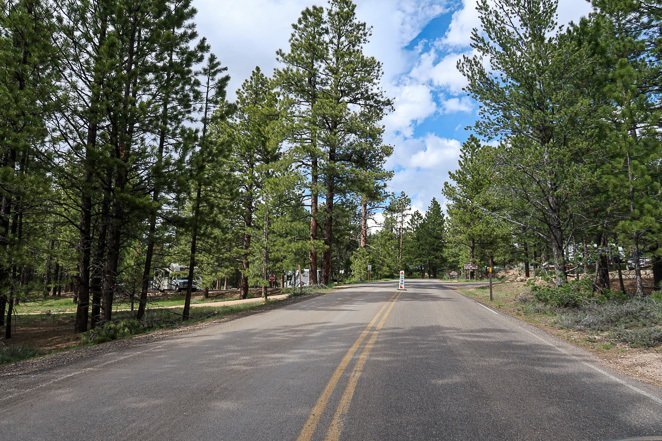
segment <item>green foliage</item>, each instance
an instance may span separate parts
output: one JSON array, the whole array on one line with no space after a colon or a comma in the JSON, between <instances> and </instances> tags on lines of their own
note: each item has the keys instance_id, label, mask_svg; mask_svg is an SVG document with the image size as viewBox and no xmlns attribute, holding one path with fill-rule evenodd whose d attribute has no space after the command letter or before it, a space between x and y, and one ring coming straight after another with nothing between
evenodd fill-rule
<instances>
[{"instance_id":1,"label":"green foliage","mask_svg":"<svg viewBox=\"0 0 662 441\"><path fill-rule=\"evenodd\" d=\"M14 345L10 346L0 346L0 364L11 363L39 355L39 351L36 349L29 346L21 345Z\"/></svg>"},{"instance_id":2,"label":"green foliage","mask_svg":"<svg viewBox=\"0 0 662 441\"><path fill-rule=\"evenodd\" d=\"M351 265L352 281L364 281L368 279L368 266L371 262L371 258L370 254L366 248L360 248L355 250L351 257Z\"/></svg>"},{"instance_id":3,"label":"green foliage","mask_svg":"<svg viewBox=\"0 0 662 441\"><path fill-rule=\"evenodd\" d=\"M531 291L535 299L544 304L557 307L568 308L577 308L584 304L589 300L595 297L592 287L592 283L588 278L576 281L572 281L564 285L552 287L548 286L533 286Z\"/></svg>"},{"instance_id":4,"label":"green foliage","mask_svg":"<svg viewBox=\"0 0 662 441\"><path fill-rule=\"evenodd\" d=\"M126 319L122 320L107 322L80 335L82 344L96 344L103 343L108 341L120 339L144 332L145 328L141 321L133 319Z\"/></svg>"}]
</instances>

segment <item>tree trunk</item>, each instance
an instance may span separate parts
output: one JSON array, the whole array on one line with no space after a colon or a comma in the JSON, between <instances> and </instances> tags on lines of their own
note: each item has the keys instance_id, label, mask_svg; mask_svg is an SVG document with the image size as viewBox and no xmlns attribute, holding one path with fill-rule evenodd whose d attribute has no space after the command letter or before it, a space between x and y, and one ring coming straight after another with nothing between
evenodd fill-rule
<instances>
[{"instance_id":1,"label":"tree trunk","mask_svg":"<svg viewBox=\"0 0 662 441\"><path fill-rule=\"evenodd\" d=\"M596 242L598 250L598 257L596 263L596 271L594 285L597 290L605 290L610 288L609 264L608 249L608 241L606 233L601 233Z\"/></svg>"},{"instance_id":2,"label":"tree trunk","mask_svg":"<svg viewBox=\"0 0 662 441\"><path fill-rule=\"evenodd\" d=\"M106 182L104 186L104 192L98 229L99 229L95 253L92 263L90 288L92 300L92 309L90 327L94 329L101 320L101 308L102 300L104 260L107 248L107 232L110 221L110 198L111 200L110 188L112 180L112 169L108 168L106 175Z\"/></svg>"},{"instance_id":3,"label":"tree trunk","mask_svg":"<svg viewBox=\"0 0 662 441\"><path fill-rule=\"evenodd\" d=\"M263 279L262 284L262 295L265 301L267 300L268 292L268 288L270 284L269 279L268 271L269 261L269 248L268 244L269 234L269 218L268 205L265 205L265 216L263 230L263 245L262 268L262 275ZM268 204L268 199L267 201L265 204Z\"/></svg>"},{"instance_id":4,"label":"tree trunk","mask_svg":"<svg viewBox=\"0 0 662 441\"><path fill-rule=\"evenodd\" d=\"M126 80L124 84L120 113L113 116L114 120L111 126L116 127L110 132L111 145L115 146L114 157L116 164L115 184L113 190L113 212L111 222L108 229L108 245L104 270L103 293L103 315L105 321L110 321L112 317L112 306L117 288L117 279L121 247L122 227L126 213L123 197L125 193L128 180L129 161L131 157L131 148L135 126L135 122L132 118L131 106L136 102L138 77L135 73L136 65L135 55L141 43L141 32L138 26L138 18L133 15L127 43L127 59L125 65Z\"/></svg>"},{"instance_id":5,"label":"tree trunk","mask_svg":"<svg viewBox=\"0 0 662 441\"><path fill-rule=\"evenodd\" d=\"M653 271L654 286L653 291L662 291L662 256L654 254L653 259L653 263L652 267Z\"/></svg>"},{"instance_id":6,"label":"tree trunk","mask_svg":"<svg viewBox=\"0 0 662 441\"><path fill-rule=\"evenodd\" d=\"M44 278L43 297L46 298L48 297L51 282L52 272L53 250L54 250L55 240L52 238L50 239L47 258L44 271ZM50 234L55 235L54 227Z\"/></svg>"},{"instance_id":7,"label":"tree trunk","mask_svg":"<svg viewBox=\"0 0 662 441\"><path fill-rule=\"evenodd\" d=\"M644 295L644 291L643 280L641 272L640 256L639 237L638 233L634 233L634 245L633 252L634 256L635 286L635 295L641 297Z\"/></svg>"},{"instance_id":8,"label":"tree trunk","mask_svg":"<svg viewBox=\"0 0 662 441\"><path fill-rule=\"evenodd\" d=\"M189 267L187 279L187 284L184 308L182 315L182 320L185 321L189 319L190 315L190 307L194 274L196 263L197 244L198 232L198 223L200 212L202 188L202 184L198 181L196 192L196 196L193 214L193 228L191 240Z\"/></svg>"},{"instance_id":9,"label":"tree trunk","mask_svg":"<svg viewBox=\"0 0 662 441\"><path fill-rule=\"evenodd\" d=\"M565 270L566 262L565 257L565 253L562 238L559 243L558 239L555 239L552 244L552 250L554 261L555 274L556 286L561 286L566 283L567 279L567 275Z\"/></svg>"},{"instance_id":10,"label":"tree trunk","mask_svg":"<svg viewBox=\"0 0 662 441\"><path fill-rule=\"evenodd\" d=\"M92 209L92 204L91 189L94 176L90 165L86 164L87 169L81 202L81 212L79 246L79 282L80 284L75 323L75 332L87 332L90 286L91 239ZM90 141L90 136L88 133L88 145ZM56 262L56 278L58 269Z\"/></svg>"},{"instance_id":11,"label":"tree trunk","mask_svg":"<svg viewBox=\"0 0 662 441\"><path fill-rule=\"evenodd\" d=\"M249 258L250 248L252 240L252 236L248 231L252 226L252 222L246 220L246 230L244 233L242 242L243 252L241 266L242 264L241 279L240 284L241 294L241 298L244 299L248 298L249 290L249 277L250 263Z\"/></svg>"},{"instance_id":12,"label":"tree trunk","mask_svg":"<svg viewBox=\"0 0 662 441\"><path fill-rule=\"evenodd\" d=\"M325 205L324 244L325 242L325 248L323 256L322 284L326 285L331 282L332 260L333 238L333 214L335 191L335 179L332 171L329 171L329 175L327 179L327 189ZM329 156L332 163L335 161L335 153L330 153Z\"/></svg>"},{"instance_id":13,"label":"tree trunk","mask_svg":"<svg viewBox=\"0 0 662 441\"><path fill-rule=\"evenodd\" d=\"M617 266L618 270L617 269L618 273L619 284L620 290L624 293L622 294L627 294L624 282L621 265L623 264L619 263Z\"/></svg>"},{"instance_id":14,"label":"tree trunk","mask_svg":"<svg viewBox=\"0 0 662 441\"><path fill-rule=\"evenodd\" d=\"M525 260L524 264L525 276L527 279L530 278L530 262L528 242L524 241L524 254Z\"/></svg>"},{"instance_id":15,"label":"tree trunk","mask_svg":"<svg viewBox=\"0 0 662 441\"><path fill-rule=\"evenodd\" d=\"M150 216L146 250L145 257L145 265L144 265L139 303L138 311L136 315L136 319L140 320L144 317L147 301L147 296L152 275L152 260L155 246L156 218L156 212L153 212ZM152 198L153 202L158 202L158 197L156 189Z\"/></svg>"},{"instance_id":16,"label":"tree trunk","mask_svg":"<svg viewBox=\"0 0 662 441\"><path fill-rule=\"evenodd\" d=\"M59 262L56 261L53 277L52 281L52 285L50 289L50 292L52 297L56 297L57 296L58 284L60 273L61 268Z\"/></svg>"},{"instance_id":17,"label":"tree trunk","mask_svg":"<svg viewBox=\"0 0 662 441\"><path fill-rule=\"evenodd\" d=\"M475 263L475 247L476 247L474 239L470 239L470 263L473 264ZM472 268L469 272L469 279L474 281L476 277L475 272Z\"/></svg>"},{"instance_id":18,"label":"tree trunk","mask_svg":"<svg viewBox=\"0 0 662 441\"><path fill-rule=\"evenodd\" d=\"M104 85L103 70L99 68L99 59L95 60L96 67L93 81L92 94L88 111L89 123L85 145L85 177L81 193L81 214L79 240L79 287L75 327L75 332L83 332L87 330L88 317L89 313L91 257L92 237L92 194L95 175L95 170L97 166L94 155L97 146L98 128L101 110L98 108L101 96L101 89ZM98 48L104 45L107 31L108 19L106 14L100 13L101 19L98 42ZM97 57L102 56L97 53Z\"/></svg>"},{"instance_id":19,"label":"tree trunk","mask_svg":"<svg viewBox=\"0 0 662 441\"><path fill-rule=\"evenodd\" d=\"M245 210L244 217L244 233L242 243L242 259L241 266L242 264L241 281L241 298L244 299L248 298L249 290L249 280L250 262L249 258L250 254L250 249L252 241L252 234L254 211L254 203L252 194L250 194L244 206ZM249 191L249 193L253 191L251 186ZM252 166L251 168L251 176L252 174Z\"/></svg>"},{"instance_id":20,"label":"tree trunk","mask_svg":"<svg viewBox=\"0 0 662 441\"><path fill-rule=\"evenodd\" d=\"M361 227L360 233L359 248L364 249L367 244L367 234L368 230L367 225L368 211L367 207L368 203L367 197L363 194L361 197L361 214L360 229Z\"/></svg>"},{"instance_id":21,"label":"tree trunk","mask_svg":"<svg viewBox=\"0 0 662 441\"><path fill-rule=\"evenodd\" d=\"M1 294L3 295L0 295L0 326L4 326L5 322L5 317L7 306L7 297L5 294Z\"/></svg>"},{"instance_id":22,"label":"tree trunk","mask_svg":"<svg viewBox=\"0 0 662 441\"><path fill-rule=\"evenodd\" d=\"M10 339L12 336L12 319L14 300L14 289L15 288L11 287L9 297L7 303L7 309L5 323L5 339Z\"/></svg>"},{"instance_id":23,"label":"tree trunk","mask_svg":"<svg viewBox=\"0 0 662 441\"><path fill-rule=\"evenodd\" d=\"M310 281L311 285L315 285L319 284L317 277L317 262L318 258L316 246L316 242L318 238L318 231L319 227L318 222L318 214L319 210L318 201L318 162L313 153L311 160L311 211L310 234L311 247L309 253L310 277Z\"/></svg>"}]
</instances>

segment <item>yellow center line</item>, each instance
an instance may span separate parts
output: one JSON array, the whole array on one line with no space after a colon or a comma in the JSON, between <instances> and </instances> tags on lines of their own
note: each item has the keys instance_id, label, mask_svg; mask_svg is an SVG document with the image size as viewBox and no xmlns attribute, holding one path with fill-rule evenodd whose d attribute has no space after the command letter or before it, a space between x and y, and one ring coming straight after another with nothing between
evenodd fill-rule
<instances>
[{"instance_id":1,"label":"yellow center line","mask_svg":"<svg viewBox=\"0 0 662 441\"><path fill-rule=\"evenodd\" d=\"M339 441L343 426L342 421L348 410L364 367L370 353L374 346L379 332L385 323L400 295L399 292L391 301L389 307L376 327L359 356L358 360L351 374L346 387L341 397L326 435L325 441Z\"/></svg>"},{"instance_id":2,"label":"yellow center line","mask_svg":"<svg viewBox=\"0 0 662 441\"><path fill-rule=\"evenodd\" d=\"M389 307L391 303L400 293L397 293L389 299L389 302L382 306L378 312L362 332L354 343L347 352L333 373L330 379L318 400L312 410L296 441L309 441L312 439L320 419L337 384L356 352L370 332L372 327L377 323L382 315Z\"/></svg>"}]
</instances>

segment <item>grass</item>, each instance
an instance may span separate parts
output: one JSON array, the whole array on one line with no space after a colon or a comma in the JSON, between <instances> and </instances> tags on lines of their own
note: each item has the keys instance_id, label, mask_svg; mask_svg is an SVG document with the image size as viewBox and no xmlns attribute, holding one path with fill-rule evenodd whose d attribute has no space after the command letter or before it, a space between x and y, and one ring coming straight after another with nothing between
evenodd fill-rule
<instances>
[{"instance_id":1,"label":"grass","mask_svg":"<svg viewBox=\"0 0 662 441\"><path fill-rule=\"evenodd\" d=\"M24 301L15 307L16 313L20 315L33 314L72 313L76 313L76 305L71 298L50 298L27 301ZM148 308L169 307L183 305L185 298L185 294L177 294L162 298L148 298ZM210 297L205 299L198 294L190 300L192 304L207 303L219 303L236 299L228 298ZM113 308L119 310L132 308L130 301L120 301L114 303ZM134 308L138 308L138 298L134 302Z\"/></svg>"},{"instance_id":2,"label":"grass","mask_svg":"<svg viewBox=\"0 0 662 441\"><path fill-rule=\"evenodd\" d=\"M657 348L662 346L662 302L653 298L599 301L599 298L583 303L576 307L558 307L540 302L532 295L530 287L524 283L496 283L493 288L494 301L489 301L489 289L485 287L466 288L462 287L457 288L460 292L485 304L522 319L534 325L549 329L562 336L568 337L571 332L573 341L593 349L604 351L618 350L620 344L630 348Z\"/></svg>"},{"instance_id":3,"label":"grass","mask_svg":"<svg viewBox=\"0 0 662 441\"><path fill-rule=\"evenodd\" d=\"M10 346L0 347L0 364L10 363L34 357L39 355L39 351L33 347L22 345L14 345Z\"/></svg>"}]
</instances>

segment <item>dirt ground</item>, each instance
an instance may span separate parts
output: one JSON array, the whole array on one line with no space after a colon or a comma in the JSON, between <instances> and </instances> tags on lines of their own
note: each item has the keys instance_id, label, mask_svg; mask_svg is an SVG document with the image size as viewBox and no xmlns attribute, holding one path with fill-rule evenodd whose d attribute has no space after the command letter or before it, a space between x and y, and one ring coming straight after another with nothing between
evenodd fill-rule
<instances>
[{"instance_id":1,"label":"dirt ground","mask_svg":"<svg viewBox=\"0 0 662 441\"><path fill-rule=\"evenodd\" d=\"M586 334L578 331L558 328L539 323L532 323L548 332L592 353L610 368L643 382L657 386L662 388L662 347L652 348L633 348L623 344L618 344L608 350L602 349L599 342L587 340Z\"/></svg>"}]
</instances>

